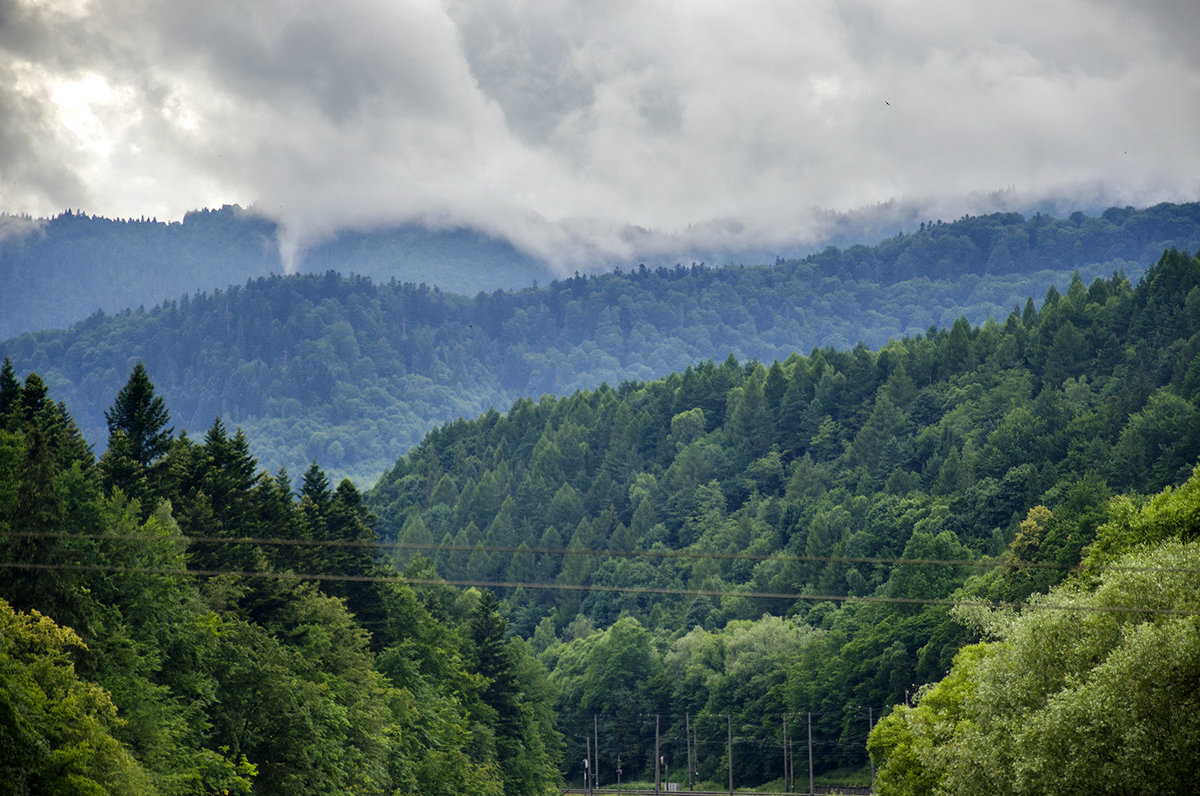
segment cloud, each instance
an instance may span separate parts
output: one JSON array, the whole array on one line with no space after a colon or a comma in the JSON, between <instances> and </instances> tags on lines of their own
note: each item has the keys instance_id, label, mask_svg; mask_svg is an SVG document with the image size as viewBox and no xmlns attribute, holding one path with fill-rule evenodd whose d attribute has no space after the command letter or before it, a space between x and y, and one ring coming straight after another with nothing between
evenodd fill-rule
<instances>
[{"instance_id":1,"label":"cloud","mask_svg":"<svg viewBox=\"0 0 1200 796\"><path fill-rule=\"evenodd\" d=\"M1066 197L1089 205L1195 199L1200 186L1200 64L1184 30L1195 30L1200 12L1183 0L1019 0L1002 4L954 0L915 0L906 3L758 0L743 4L670 0L594 4L556 0L411 0L407 2L280 0L183 4L133 0L0 0L0 210L42 214L73 206L108 215L179 217L189 209L238 201L282 222L293 250L338 228L415 220L444 225L469 224L503 237L567 270L595 261L690 249L784 246L820 235L831 214L891 202L949 218L1026 198Z\"/></svg>"}]
</instances>

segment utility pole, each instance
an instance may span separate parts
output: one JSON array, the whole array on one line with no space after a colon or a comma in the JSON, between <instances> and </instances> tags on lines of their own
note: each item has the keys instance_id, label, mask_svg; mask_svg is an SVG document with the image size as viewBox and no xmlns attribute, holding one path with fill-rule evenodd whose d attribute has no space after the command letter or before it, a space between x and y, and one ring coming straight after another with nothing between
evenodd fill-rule
<instances>
[{"instance_id":1,"label":"utility pole","mask_svg":"<svg viewBox=\"0 0 1200 796\"><path fill-rule=\"evenodd\" d=\"M593 730L594 735L593 754L593 763L591 768L594 773L594 783L598 788L599 784L598 779L600 772L599 755L598 719L596 713L593 716L594 723Z\"/></svg>"},{"instance_id":2,"label":"utility pole","mask_svg":"<svg viewBox=\"0 0 1200 796\"><path fill-rule=\"evenodd\" d=\"M808 792L811 796L814 792L813 762L812 743L811 710L807 716L808 738L808 754L809 776L809 787Z\"/></svg>"},{"instance_id":3,"label":"utility pole","mask_svg":"<svg viewBox=\"0 0 1200 796\"><path fill-rule=\"evenodd\" d=\"M875 775L875 769L873 760L870 756L869 750L868 753L868 757L870 765L871 781L872 788L874 787ZM868 734L868 741L870 732L873 730L873 706L868 706L869 725Z\"/></svg>"},{"instance_id":4,"label":"utility pole","mask_svg":"<svg viewBox=\"0 0 1200 796\"><path fill-rule=\"evenodd\" d=\"M731 714L727 714L727 758L728 780L728 793L732 796L733 792L732 748Z\"/></svg>"},{"instance_id":5,"label":"utility pole","mask_svg":"<svg viewBox=\"0 0 1200 796\"><path fill-rule=\"evenodd\" d=\"M591 791L590 762L591 758L591 736L585 732L585 742L586 746L585 753L585 757L583 762L584 766L584 788L590 795Z\"/></svg>"},{"instance_id":6,"label":"utility pole","mask_svg":"<svg viewBox=\"0 0 1200 796\"><path fill-rule=\"evenodd\" d=\"M787 794L794 794L796 791L796 752L793 750L791 737L787 739L787 770L790 774L791 778L788 782Z\"/></svg>"},{"instance_id":7,"label":"utility pole","mask_svg":"<svg viewBox=\"0 0 1200 796\"><path fill-rule=\"evenodd\" d=\"M783 788L786 792L788 781L788 766L787 751L788 745L787 722L787 715L785 712L782 716L783 735L782 740L783 766Z\"/></svg>"},{"instance_id":8,"label":"utility pole","mask_svg":"<svg viewBox=\"0 0 1200 796\"><path fill-rule=\"evenodd\" d=\"M685 743L687 755L688 777L688 789L693 791L694 787L693 772L694 772L692 742L690 724L690 711L685 714Z\"/></svg>"},{"instance_id":9,"label":"utility pole","mask_svg":"<svg viewBox=\"0 0 1200 796\"><path fill-rule=\"evenodd\" d=\"M656 713L655 736L655 796L660 796L661 781L660 774L660 749L659 726L659 721L660 717Z\"/></svg>"}]
</instances>

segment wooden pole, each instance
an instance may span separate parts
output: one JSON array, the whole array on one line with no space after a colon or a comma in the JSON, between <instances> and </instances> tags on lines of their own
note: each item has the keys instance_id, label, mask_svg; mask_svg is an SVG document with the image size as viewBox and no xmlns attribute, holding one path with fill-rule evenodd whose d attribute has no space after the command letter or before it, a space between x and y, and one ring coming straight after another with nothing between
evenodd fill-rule
<instances>
[{"instance_id":1,"label":"wooden pole","mask_svg":"<svg viewBox=\"0 0 1200 796\"><path fill-rule=\"evenodd\" d=\"M794 746L792 740L789 738L787 751L789 772L789 784L788 793L795 793L794 753Z\"/></svg>"},{"instance_id":2,"label":"wooden pole","mask_svg":"<svg viewBox=\"0 0 1200 796\"><path fill-rule=\"evenodd\" d=\"M593 717L594 722L593 733L594 733L593 754L593 762L592 769L594 772L594 782L597 787L599 786L598 778L600 774L599 757L598 717L595 713Z\"/></svg>"},{"instance_id":3,"label":"wooden pole","mask_svg":"<svg viewBox=\"0 0 1200 796\"><path fill-rule=\"evenodd\" d=\"M870 765L871 777L871 784L873 789L875 777L875 769L873 759L871 759L868 750L868 756ZM873 730L873 706L868 707L869 717L868 740L870 732Z\"/></svg>"},{"instance_id":4,"label":"wooden pole","mask_svg":"<svg viewBox=\"0 0 1200 796\"><path fill-rule=\"evenodd\" d=\"M732 796L733 792L732 748L731 714L727 714L727 758L728 780L728 793Z\"/></svg>"},{"instance_id":5,"label":"wooden pole","mask_svg":"<svg viewBox=\"0 0 1200 796\"><path fill-rule=\"evenodd\" d=\"M783 735L782 740L783 764L783 789L787 791L788 775L788 770L787 749L788 745L787 722L787 715L785 712L782 716Z\"/></svg>"},{"instance_id":6,"label":"wooden pole","mask_svg":"<svg viewBox=\"0 0 1200 796\"><path fill-rule=\"evenodd\" d=\"M688 777L688 786L689 790L694 790L694 783L693 777L694 773L693 754L690 723L690 712L685 713L685 743L687 755Z\"/></svg>"},{"instance_id":7,"label":"wooden pole","mask_svg":"<svg viewBox=\"0 0 1200 796\"><path fill-rule=\"evenodd\" d=\"M660 774L660 748L659 725L659 715L656 713L655 738L654 767L655 775L655 796L660 796L661 781Z\"/></svg>"},{"instance_id":8,"label":"wooden pole","mask_svg":"<svg viewBox=\"0 0 1200 796\"><path fill-rule=\"evenodd\" d=\"M807 717L808 731L808 753L809 775L809 791L810 796L814 793L813 762L812 743L811 712L809 712Z\"/></svg>"}]
</instances>

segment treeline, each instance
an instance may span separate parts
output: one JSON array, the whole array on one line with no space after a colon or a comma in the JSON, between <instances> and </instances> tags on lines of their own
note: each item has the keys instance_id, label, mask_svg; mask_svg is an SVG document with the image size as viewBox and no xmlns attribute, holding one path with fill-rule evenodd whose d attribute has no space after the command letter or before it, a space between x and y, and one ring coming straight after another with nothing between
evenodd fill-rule
<instances>
[{"instance_id":1,"label":"treeline","mask_svg":"<svg viewBox=\"0 0 1200 796\"><path fill-rule=\"evenodd\" d=\"M684 720L697 724L713 746L727 733L754 740L735 763L735 782L757 784L778 776L780 717L812 714L815 734L830 744L817 769L863 765L869 708L876 716L944 675L958 650L979 635L953 618L946 604L956 593L1013 605L1062 581L1109 518L1113 494L1151 492L1186 481L1200 454L1200 258L1170 250L1133 286L1124 278L1072 280L1063 293L1051 288L1039 308L1031 300L1003 321L967 322L890 342L879 350L825 348L771 363L711 360L663 379L514 403L509 411L441 426L399 462L367 495L384 537L398 541L397 564L422 556L453 582L509 584L502 603L516 633L532 640L560 690L558 708L570 760L579 760L596 717L662 716L662 733L682 738ZM652 761L615 727L601 737L601 753L644 773ZM700 767L703 779L722 784L724 759L716 754ZM620 682L621 670L640 674Z\"/></svg>"},{"instance_id":2,"label":"treeline","mask_svg":"<svg viewBox=\"0 0 1200 796\"><path fill-rule=\"evenodd\" d=\"M36 372L19 381L7 359L0 376L0 781L12 793L281 794L557 794L560 742L547 701L546 675L524 642L510 638L491 593L410 587L375 557L374 518L349 480L334 487L314 464L295 493L286 474L259 472L245 436L215 422L201 440L174 434L166 407L139 363L108 412L108 448L97 462L62 403L56 403Z\"/></svg>"},{"instance_id":3,"label":"treeline","mask_svg":"<svg viewBox=\"0 0 1200 796\"><path fill-rule=\"evenodd\" d=\"M846 351L860 341L870 348L953 325L959 316L978 324L1044 292L1046 284L1068 285L1076 273L1086 284L1121 271L1136 273L1172 244L1200 246L1200 204L1108 211L1098 218L998 215L928 225L914 234L768 266L737 268L675 267L567 278L534 290L482 293L470 298L414 284L335 275L256 278L239 287L180 298L145 312L93 316L67 330L26 335L3 343L3 352L22 367L37 371L71 408L87 439L98 445L104 440L103 406L136 361L146 362L180 426L199 434L219 415L257 440L259 458L272 472L281 467L298 474L315 458L333 473L368 484L439 423L508 406L520 396L560 395L633 379L655 379L707 359L786 359L793 351L820 347Z\"/></svg>"},{"instance_id":4,"label":"treeline","mask_svg":"<svg viewBox=\"0 0 1200 796\"><path fill-rule=\"evenodd\" d=\"M291 270L319 274L330 269L379 279L435 283L444 289L473 294L481 289L518 288L546 278L547 268L504 242L467 229L434 229L412 224L363 232L345 231L298 251L296 262L284 263L280 255L280 231L276 222L233 204L221 208L190 211L179 222L161 222L154 218L112 219L69 210L47 220L0 214L0 280L7 297L0 319L0 339L49 328L64 328L98 311L109 313L157 305L167 299Z\"/></svg>"}]
</instances>

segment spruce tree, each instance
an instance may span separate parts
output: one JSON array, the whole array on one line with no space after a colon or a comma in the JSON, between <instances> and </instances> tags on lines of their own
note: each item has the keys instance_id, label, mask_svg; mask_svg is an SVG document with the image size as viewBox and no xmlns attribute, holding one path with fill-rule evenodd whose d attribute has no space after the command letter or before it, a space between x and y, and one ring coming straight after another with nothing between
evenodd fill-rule
<instances>
[{"instance_id":1,"label":"spruce tree","mask_svg":"<svg viewBox=\"0 0 1200 796\"><path fill-rule=\"evenodd\" d=\"M332 498L328 479L314 460L304 474L300 493L301 497L307 497L312 500L322 516L328 511Z\"/></svg>"},{"instance_id":2,"label":"spruce tree","mask_svg":"<svg viewBox=\"0 0 1200 796\"><path fill-rule=\"evenodd\" d=\"M174 428L167 428L170 418L162 398L157 396L143 364L139 360L128 381L118 395L112 407L105 412L111 447L117 433L124 433L127 455L143 467L148 467L169 450Z\"/></svg>"},{"instance_id":3,"label":"spruce tree","mask_svg":"<svg viewBox=\"0 0 1200 796\"><path fill-rule=\"evenodd\" d=\"M17 405L20 398L21 386L15 375L14 368L10 359L6 357L0 372L0 427L5 427L6 419Z\"/></svg>"}]
</instances>

